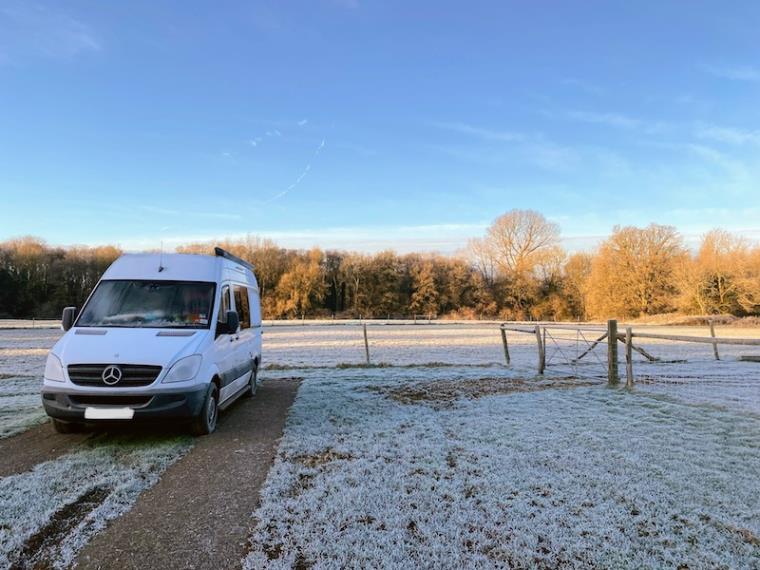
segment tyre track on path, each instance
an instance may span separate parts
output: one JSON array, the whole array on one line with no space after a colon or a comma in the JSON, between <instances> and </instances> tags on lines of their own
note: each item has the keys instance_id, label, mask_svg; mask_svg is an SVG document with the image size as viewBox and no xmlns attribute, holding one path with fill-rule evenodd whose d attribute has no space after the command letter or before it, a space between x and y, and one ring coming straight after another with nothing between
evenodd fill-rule
<instances>
[{"instance_id":1,"label":"tyre track on path","mask_svg":"<svg viewBox=\"0 0 760 570\"><path fill-rule=\"evenodd\" d=\"M76 567L82 569L121 568L199 568L219 569L240 567L253 524L252 514L258 505L260 489L273 462L288 412L300 384L300 379L278 379L264 382L252 400L240 400L220 416L217 432L209 436L198 438L192 451L168 469L156 485L142 494L133 508L102 531L80 552Z\"/></svg>"}]
</instances>

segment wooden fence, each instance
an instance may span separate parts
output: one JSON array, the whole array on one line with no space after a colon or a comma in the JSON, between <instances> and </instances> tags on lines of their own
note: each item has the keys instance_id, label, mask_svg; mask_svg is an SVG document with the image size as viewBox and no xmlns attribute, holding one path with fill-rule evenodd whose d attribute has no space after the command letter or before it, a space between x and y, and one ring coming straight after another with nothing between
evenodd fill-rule
<instances>
[{"instance_id":1,"label":"wooden fence","mask_svg":"<svg viewBox=\"0 0 760 570\"><path fill-rule=\"evenodd\" d=\"M665 362L636 344L636 339L647 339L691 343L712 344L714 360L720 360L719 345L732 345L760 347L760 338L722 338L717 336L713 322L709 322L710 336L697 336L640 332L634 332L632 327L626 326L623 333L619 332L618 320L609 320L606 325L572 325L538 324L531 326L518 323L501 323L500 328L506 365L511 365L507 331L535 336L537 347L537 370L539 375L544 375L547 366L546 355L546 342L548 331L556 329L583 331L594 331L602 333L592 341L587 341L588 346L584 352L572 359L571 364L576 364L590 354L601 343L606 343L607 347L606 377L609 385L616 386L620 384L619 363L619 344L624 345L626 386L631 388L635 383L633 352L638 353L651 362ZM750 361L759 361L760 357L749 356L741 358Z\"/></svg>"}]
</instances>

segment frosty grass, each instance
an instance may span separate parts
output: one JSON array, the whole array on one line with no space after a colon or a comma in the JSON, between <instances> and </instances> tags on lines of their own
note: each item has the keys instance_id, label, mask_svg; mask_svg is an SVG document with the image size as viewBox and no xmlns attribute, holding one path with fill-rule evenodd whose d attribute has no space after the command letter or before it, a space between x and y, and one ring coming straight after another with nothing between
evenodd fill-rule
<instances>
[{"instance_id":1,"label":"frosty grass","mask_svg":"<svg viewBox=\"0 0 760 570\"><path fill-rule=\"evenodd\" d=\"M0 438L8 437L43 422L47 419L41 404L40 393L42 375L48 350L60 336L60 330L42 329L26 330L0 329Z\"/></svg>"},{"instance_id":2,"label":"frosty grass","mask_svg":"<svg viewBox=\"0 0 760 570\"><path fill-rule=\"evenodd\" d=\"M37 562L45 567L66 568L70 566L79 550L110 521L129 510L141 492L155 484L164 470L191 448L190 437L114 437L102 436L57 459L39 464L31 471L0 479L0 568L11 567L15 561L31 568ZM66 525L66 519L47 532L49 540L39 539L34 543L38 546L25 553L25 545L45 528L58 512L92 492L98 492L100 498L84 517L71 521L71 527L61 531Z\"/></svg>"},{"instance_id":3,"label":"frosty grass","mask_svg":"<svg viewBox=\"0 0 760 570\"><path fill-rule=\"evenodd\" d=\"M504 370L498 328L485 325L418 327L369 327L372 361L402 365L436 362L450 367L356 369L298 368L363 362L364 350L360 327L270 327L265 332L265 377L298 376L304 380L288 420L276 462L265 486L245 567L383 568L616 567L760 568L760 458L760 364L737 363L742 347L721 348L722 362L714 363L711 346L651 341L641 346L664 359L689 361L674 365L648 364L636 355L636 372L641 377L633 393L600 386L510 393L448 401L399 402L388 395L395 388L412 386L423 393L429 383L502 377L530 378L536 366L535 337L509 334L513 368ZM189 449L188 439L100 439L61 458L38 465L34 470L0 480L0 568L9 564L29 539L49 524L55 513L95 490L102 501L60 539L38 553L62 568L72 562L78 549L111 519L127 511L142 491L155 483L164 469ZM55 330L0 330L0 438L45 421L38 392L47 350L62 333ZM582 340L569 338L548 347L552 362L548 376L570 373L574 370L556 366L557 346L570 355L586 348ZM603 354L591 354L581 374L600 374ZM725 334L754 336L740 329ZM661 332L702 334L669 329Z\"/></svg>"},{"instance_id":4,"label":"frosty grass","mask_svg":"<svg viewBox=\"0 0 760 570\"><path fill-rule=\"evenodd\" d=\"M0 439L24 431L30 427L48 421L41 404L40 397L40 390L41 384L40 380L34 377L9 377L0 379Z\"/></svg>"},{"instance_id":5,"label":"frosty grass","mask_svg":"<svg viewBox=\"0 0 760 570\"><path fill-rule=\"evenodd\" d=\"M756 417L713 406L686 405L663 397L600 386L548 390L465 399L441 406L400 403L377 389L451 379L494 377L494 369L441 369L307 370L297 373L304 378L258 510L245 568L346 568L595 568L760 568L760 420Z\"/></svg>"}]
</instances>

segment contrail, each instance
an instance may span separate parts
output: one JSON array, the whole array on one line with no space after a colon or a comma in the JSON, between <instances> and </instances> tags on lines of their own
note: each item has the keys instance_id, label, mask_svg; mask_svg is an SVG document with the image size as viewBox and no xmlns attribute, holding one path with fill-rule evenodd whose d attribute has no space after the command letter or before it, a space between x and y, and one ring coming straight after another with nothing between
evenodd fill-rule
<instances>
[{"instance_id":1,"label":"contrail","mask_svg":"<svg viewBox=\"0 0 760 570\"><path fill-rule=\"evenodd\" d=\"M315 150L309 163L305 167L301 173L294 182L290 184L287 188L262 202L265 204L269 203L282 197L289 193L291 190L295 189L306 176L312 168L312 164L316 159L326 144L326 139L323 138L321 142Z\"/></svg>"}]
</instances>

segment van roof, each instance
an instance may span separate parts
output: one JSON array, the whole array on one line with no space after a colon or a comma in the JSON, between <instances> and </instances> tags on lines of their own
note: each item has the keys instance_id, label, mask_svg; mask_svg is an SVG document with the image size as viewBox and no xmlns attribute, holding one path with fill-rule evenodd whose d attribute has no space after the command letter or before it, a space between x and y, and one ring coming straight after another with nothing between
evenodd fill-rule
<instances>
[{"instance_id":1,"label":"van roof","mask_svg":"<svg viewBox=\"0 0 760 570\"><path fill-rule=\"evenodd\" d=\"M239 281L257 287L256 280L251 270L237 262L226 257L191 254L175 254L142 253L138 254L124 254L114 261L103 275L102 279L123 279L218 282L226 279Z\"/></svg>"}]
</instances>

